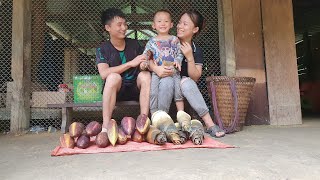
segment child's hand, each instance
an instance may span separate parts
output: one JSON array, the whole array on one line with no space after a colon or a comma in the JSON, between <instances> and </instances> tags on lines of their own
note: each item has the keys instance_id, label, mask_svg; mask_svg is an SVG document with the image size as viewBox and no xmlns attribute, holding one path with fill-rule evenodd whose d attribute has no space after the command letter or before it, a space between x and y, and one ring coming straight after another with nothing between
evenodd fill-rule
<instances>
[{"instance_id":1,"label":"child's hand","mask_svg":"<svg viewBox=\"0 0 320 180\"><path fill-rule=\"evenodd\" d=\"M144 61L140 63L140 70L143 71L149 70L148 69L148 62L146 61Z\"/></svg>"},{"instance_id":2,"label":"child's hand","mask_svg":"<svg viewBox=\"0 0 320 180\"><path fill-rule=\"evenodd\" d=\"M177 62L174 62L174 64L175 68L179 70L180 72L181 70L181 64Z\"/></svg>"}]
</instances>

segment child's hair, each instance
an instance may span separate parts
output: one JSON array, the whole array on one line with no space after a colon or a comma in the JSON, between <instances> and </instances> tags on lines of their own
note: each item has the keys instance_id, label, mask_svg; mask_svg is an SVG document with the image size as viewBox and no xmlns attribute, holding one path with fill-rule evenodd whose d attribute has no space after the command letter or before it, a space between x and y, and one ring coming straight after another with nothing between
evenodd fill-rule
<instances>
[{"instance_id":1,"label":"child's hair","mask_svg":"<svg viewBox=\"0 0 320 180\"><path fill-rule=\"evenodd\" d=\"M183 13L180 17L180 19L182 15L187 14L190 18L195 26L199 28L198 32L195 35L195 36L199 34L200 33L202 29L204 29L206 24L206 20L204 18L198 11L194 10L189 10L191 11L187 11Z\"/></svg>"},{"instance_id":2,"label":"child's hair","mask_svg":"<svg viewBox=\"0 0 320 180\"><path fill-rule=\"evenodd\" d=\"M158 13L162 12L170 14L169 15L172 22L172 15L170 11L166 9L159 9L161 10L157 10L154 14L153 16L154 18L157 14Z\"/></svg>"},{"instance_id":3,"label":"child's hair","mask_svg":"<svg viewBox=\"0 0 320 180\"><path fill-rule=\"evenodd\" d=\"M115 17L119 17L125 19L125 15L120 9L114 8L109 8L107 9L101 13L101 22L104 27L105 25L110 23Z\"/></svg>"}]
</instances>

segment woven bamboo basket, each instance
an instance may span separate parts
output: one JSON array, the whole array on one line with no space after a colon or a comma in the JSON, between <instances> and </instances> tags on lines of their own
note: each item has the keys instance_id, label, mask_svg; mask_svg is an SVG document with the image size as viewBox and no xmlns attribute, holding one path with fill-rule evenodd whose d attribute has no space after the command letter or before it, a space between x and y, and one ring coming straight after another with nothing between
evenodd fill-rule
<instances>
[{"instance_id":1,"label":"woven bamboo basket","mask_svg":"<svg viewBox=\"0 0 320 180\"><path fill-rule=\"evenodd\" d=\"M244 125L248 107L252 93L255 82L255 78L249 77L238 77L216 76L210 76L206 78L208 91L211 98L212 106L213 108L215 101L217 106L218 114L223 125L222 127L228 134L233 132L242 130L243 126ZM233 81L235 86L235 90L237 97L238 108L237 114L235 111L235 98L233 98L231 87L231 81ZM237 119L236 126L231 130L227 130L227 127L231 127L234 120ZM212 85L214 85L215 93L216 100L212 99ZM215 111L215 115L214 119L216 123L220 126L218 122L219 117L216 117L217 113ZM235 118L236 115L239 117Z\"/></svg>"}]
</instances>

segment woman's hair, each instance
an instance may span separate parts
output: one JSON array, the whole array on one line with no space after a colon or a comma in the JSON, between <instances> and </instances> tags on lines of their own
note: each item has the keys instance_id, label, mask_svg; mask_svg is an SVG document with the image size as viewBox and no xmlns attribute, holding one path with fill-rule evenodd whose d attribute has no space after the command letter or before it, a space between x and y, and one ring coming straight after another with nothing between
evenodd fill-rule
<instances>
[{"instance_id":1,"label":"woman's hair","mask_svg":"<svg viewBox=\"0 0 320 180\"><path fill-rule=\"evenodd\" d=\"M120 9L114 8L110 8L108 9L107 9L101 13L101 22L103 25L103 26L110 23L115 17L119 17L125 19L125 15Z\"/></svg>"},{"instance_id":2,"label":"woman's hair","mask_svg":"<svg viewBox=\"0 0 320 180\"><path fill-rule=\"evenodd\" d=\"M157 10L153 15L154 18L157 14L157 13L164 12L162 13L167 13L171 16L170 17L172 21L172 15L170 11L166 9L159 9L161 10Z\"/></svg>"},{"instance_id":3,"label":"woman's hair","mask_svg":"<svg viewBox=\"0 0 320 180\"><path fill-rule=\"evenodd\" d=\"M195 36L199 34L201 31L202 30L205 28L206 24L206 20L204 18L198 11L194 10L189 10L191 11L187 11L183 13L180 17L180 19L182 15L187 14L190 18L194 25L199 28L198 32L195 35Z\"/></svg>"}]
</instances>

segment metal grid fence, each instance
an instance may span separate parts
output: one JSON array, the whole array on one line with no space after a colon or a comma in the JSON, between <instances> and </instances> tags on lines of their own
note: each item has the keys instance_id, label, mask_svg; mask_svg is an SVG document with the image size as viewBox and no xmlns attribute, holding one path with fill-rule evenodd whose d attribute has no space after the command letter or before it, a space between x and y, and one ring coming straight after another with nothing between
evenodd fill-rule
<instances>
[{"instance_id":1,"label":"metal grid fence","mask_svg":"<svg viewBox=\"0 0 320 180\"><path fill-rule=\"evenodd\" d=\"M197 1L167 0L156 1L150 0L140 0L136 1L128 0L118 1L100 0L32 0L32 62L31 77L32 85L31 89L32 93L32 118L30 126L38 125L45 128L51 125L59 129L61 121L61 111L54 109L43 108L45 103L55 103L67 101L72 101L72 96L69 92L62 96L57 94L59 84L67 84L72 87L74 75L93 75L98 73L95 63L95 48L104 40L109 39L100 22L100 13L107 8L112 7L116 7L121 9L126 14L129 26L127 37L134 38L145 42L156 33L152 30L151 23L153 14L156 10L165 8L171 11L173 15L174 24L176 25L180 14L184 11L191 9L196 9L204 15L207 21L207 27L195 41L203 48L205 60L202 77L198 84L208 105L210 106L210 101L208 95L205 81L205 77L213 74L220 75L218 31L218 21L217 2L202 0ZM5 88L1 89L1 93L5 98L7 84L11 81L11 32L12 0L2 0L0 16L7 23L0 23L1 29L0 36L1 58L1 65L3 76L0 76L0 82ZM75 120L84 122L85 124L93 120L102 121L102 117L101 108L77 108L75 115ZM139 114L139 109L125 107L115 112L115 118L122 118L123 116L130 115L135 117ZM2 131L9 131L8 122L0 120L0 126ZM1 108L5 108L6 100L1 98ZM172 28L172 34L175 34L175 28Z\"/></svg>"},{"instance_id":2,"label":"metal grid fence","mask_svg":"<svg viewBox=\"0 0 320 180\"><path fill-rule=\"evenodd\" d=\"M11 89L7 86L7 82L12 81L11 74L11 45L12 43L11 38L12 32L11 34L12 26L12 0L1 0L0 3L0 132L5 131L10 131L10 103L9 105L10 97L10 89L8 93L7 88Z\"/></svg>"}]
</instances>

